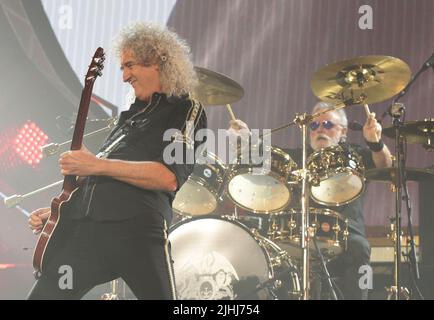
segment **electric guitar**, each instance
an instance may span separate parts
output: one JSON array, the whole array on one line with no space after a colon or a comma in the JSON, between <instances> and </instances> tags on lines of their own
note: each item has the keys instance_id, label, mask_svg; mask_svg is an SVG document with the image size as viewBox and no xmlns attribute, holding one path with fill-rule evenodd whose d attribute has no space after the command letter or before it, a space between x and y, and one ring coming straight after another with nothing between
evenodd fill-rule
<instances>
[{"instance_id":1,"label":"electric guitar","mask_svg":"<svg viewBox=\"0 0 434 320\"><path fill-rule=\"evenodd\" d=\"M48 262L64 244L72 232L72 228L69 228L68 224L62 216L66 215L74 200L74 196L78 190L79 184L75 175L65 175L63 185L62 192L59 196L52 199L51 204L51 213L44 226L40 234L34 251L33 260L33 266L35 270L35 275L41 274L44 268ZM82 92L81 99L76 121L70 150L77 150L81 149L86 121L94 83L97 77L102 75L101 72L105 58L104 49L98 48L93 57L85 78L85 85Z\"/></svg>"}]
</instances>

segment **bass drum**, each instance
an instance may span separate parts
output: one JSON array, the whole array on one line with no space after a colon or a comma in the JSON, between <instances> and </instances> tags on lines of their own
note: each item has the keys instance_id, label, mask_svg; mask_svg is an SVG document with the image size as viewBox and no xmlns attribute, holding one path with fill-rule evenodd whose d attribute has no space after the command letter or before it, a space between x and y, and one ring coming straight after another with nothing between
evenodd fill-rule
<instances>
[{"instance_id":1,"label":"bass drum","mask_svg":"<svg viewBox=\"0 0 434 320\"><path fill-rule=\"evenodd\" d=\"M286 252L269 240L261 236L255 231L248 228L236 220L230 217L207 217L187 218L172 227L169 234L178 299L183 300L212 300L259 299L264 300L273 299L300 299L300 285L297 270Z\"/></svg>"}]
</instances>

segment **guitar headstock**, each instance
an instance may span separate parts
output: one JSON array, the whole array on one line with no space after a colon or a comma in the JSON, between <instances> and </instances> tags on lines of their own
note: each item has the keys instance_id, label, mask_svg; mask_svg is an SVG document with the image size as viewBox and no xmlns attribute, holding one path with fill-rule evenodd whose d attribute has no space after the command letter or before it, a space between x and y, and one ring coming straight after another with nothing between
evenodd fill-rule
<instances>
[{"instance_id":1,"label":"guitar headstock","mask_svg":"<svg viewBox=\"0 0 434 320\"><path fill-rule=\"evenodd\" d=\"M102 75L102 69L104 68L105 54L103 48L99 47L95 52L85 78L85 84L92 83L97 77Z\"/></svg>"}]
</instances>

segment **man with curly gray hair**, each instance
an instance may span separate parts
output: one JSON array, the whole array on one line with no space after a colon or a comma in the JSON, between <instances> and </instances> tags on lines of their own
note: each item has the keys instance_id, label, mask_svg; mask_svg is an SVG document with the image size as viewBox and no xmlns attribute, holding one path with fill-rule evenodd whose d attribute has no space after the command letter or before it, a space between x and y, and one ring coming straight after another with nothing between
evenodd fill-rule
<instances>
[{"instance_id":1,"label":"man with curly gray hair","mask_svg":"<svg viewBox=\"0 0 434 320\"><path fill-rule=\"evenodd\" d=\"M112 145L116 145L105 159L98 158L85 148L62 154L59 161L62 174L84 177L84 181L78 192L77 200L67 217L72 226L71 238L47 264L42 274L30 294L29 299L79 299L94 286L120 277L124 279L138 299L172 299L176 297L167 232L172 219L172 202L177 191L192 173L194 164L187 160L188 139L165 141L163 137L166 131L176 129L181 137L187 136L187 122L192 124L195 131L206 127L206 117L201 104L188 98L197 83L188 45L176 35L165 27L151 24L135 23L122 30L116 42L116 51L120 59L120 67L123 73L123 81L130 84L134 91L135 99L129 110L121 113L119 121L102 146L101 151ZM30 228L39 233L50 213L50 208L43 208L33 212L29 220ZM164 157L164 149L172 143L181 143L184 162L169 163ZM59 288L59 267L69 265L73 271L73 286L66 290ZM201 143L193 142L193 155ZM126 137L120 143L116 143L124 133Z\"/></svg>"}]
</instances>

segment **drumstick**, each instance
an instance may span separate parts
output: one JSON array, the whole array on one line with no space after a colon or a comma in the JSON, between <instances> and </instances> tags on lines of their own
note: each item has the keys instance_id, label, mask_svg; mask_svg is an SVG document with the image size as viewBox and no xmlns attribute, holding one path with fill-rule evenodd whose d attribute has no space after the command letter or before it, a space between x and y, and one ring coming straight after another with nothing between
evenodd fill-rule
<instances>
[{"instance_id":1,"label":"drumstick","mask_svg":"<svg viewBox=\"0 0 434 320\"><path fill-rule=\"evenodd\" d=\"M226 104L226 107L230 115L231 119L235 121L236 119L236 118L233 112L230 104Z\"/></svg>"},{"instance_id":2,"label":"drumstick","mask_svg":"<svg viewBox=\"0 0 434 320\"><path fill-rule=\"evenodd\" d=\"M369 118L371 114L369 107L367 104L364 104L364 108L367 116ZM381 125L378 123L377 122L376 126L379 131L381 129Z\"/></svg>"},{"instance_id":3,"label":"drumstick","mask_svg":"<svg viewBox=\"0 0 434 320\"><path fill-rule=\"evenodd\" d=\"M371 113L368 105L366 104L364 104L364 107L367 117L369 117Z\"/></svg>"}]
</instances>

